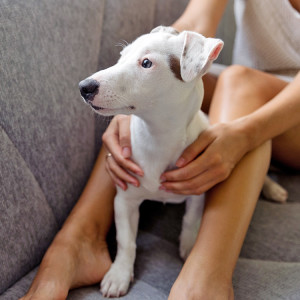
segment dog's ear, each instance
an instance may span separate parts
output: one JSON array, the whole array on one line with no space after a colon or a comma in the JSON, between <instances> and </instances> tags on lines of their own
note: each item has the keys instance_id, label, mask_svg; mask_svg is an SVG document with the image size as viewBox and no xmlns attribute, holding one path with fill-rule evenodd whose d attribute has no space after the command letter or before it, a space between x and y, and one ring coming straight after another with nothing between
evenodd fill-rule
<instances>
[{"instance_id":1,"label":"dog's ear","mask_svg":"<svg viewBox=\"0 0 300 300\"><path fill-rule=\"evenodd\" d=\"M150 33L153 34L151 33L164 32L169 33L175 35L179 35L179 32L174 28L172 27L162 26L163 25L159 26L153 29Z\"/></svg>"},{"instance_id":2,"label":"dog's ear","mask_svg":"<svg viewBox=\"0 0 300 300\"><path fill-rule=\"evenodd\" d=\"M184 81L189 82L196 78L204 75L208 70L214 60L216 60L219 54L222 49L224 44L222 40L213 38L206 38L200 34L193 32L186 31L186 32L181 33L185 35L183 49L180 60L181 76Z\"/></svg>"}]
</instances>

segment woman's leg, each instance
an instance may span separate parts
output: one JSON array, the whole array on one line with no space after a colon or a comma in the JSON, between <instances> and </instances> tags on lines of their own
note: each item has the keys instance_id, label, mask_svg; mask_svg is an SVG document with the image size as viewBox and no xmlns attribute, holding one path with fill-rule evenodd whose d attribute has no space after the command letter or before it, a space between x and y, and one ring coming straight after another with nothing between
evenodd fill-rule
<instances>
[{"instance_id":1,"label":"woman's leg","mask_svg":"<svg viewBox=\"0 0 300 300\"><path fill-rule=\"evenodd\" d=\"M105 169L105 152L102 148L89 180L79 200L47 251L43 259L37 274L28 292L21 300L61 300L66 299L69 289L80 286L94 284L100 281L111 265L111 260L108 251L106 241L106 236L111 224L113 217L113 201L115 193L115 189Z\"/></svg>"},{"instance_id":2,"label":"woman's leg","mask_svg":"<svg viewBox=\"0 0 300 300\"><path fill-rule=\"evenodd\" d=\"M232 280L233 271L258 198L262 187L265 175L268 169L271 153L271 143L267 142L245 156L236 167L228 179L211 189L206 196L206 205L199 234L195 245L171 291L170 298L179 299L233 299ZM285 87L286 83L264 73L237 66L233 66L223 73L218 81L210 110L210 118L212 123L227 122L248 114L259 108L271 99Z\"/></svg>"},{"instance_id":3,"label":"woman's leg","mask_svg":"<svg viewBox=\"0 0 300 300\"><path fill-rule=\"evenodd\" d=\"M218 78L216 75L209 73L203 77L204 91L204 95L203 102L201 108L201 110L205 112L207 115L209 112L209 110L213 96L217 82Z\"/></svg>"}]
</instances>

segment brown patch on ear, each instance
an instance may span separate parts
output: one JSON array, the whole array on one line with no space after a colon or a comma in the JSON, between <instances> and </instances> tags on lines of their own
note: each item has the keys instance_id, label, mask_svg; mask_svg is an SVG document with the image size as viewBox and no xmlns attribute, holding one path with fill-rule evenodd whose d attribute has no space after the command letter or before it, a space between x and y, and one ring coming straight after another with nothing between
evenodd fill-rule
<instances>
[{"instance_id":1,"label":"brown patch on ear","mask_svg":"<svg viewBox=\"0 0 300 300\"><path fill-rule=\"evenodd\" d=\"M180 62L178 58L173 55L170 55L169 58L169 63L171 71L173 72L176 78L182 81L183 81L182 76L181 78L181 73Z\"/></svg>"}]
</instances>

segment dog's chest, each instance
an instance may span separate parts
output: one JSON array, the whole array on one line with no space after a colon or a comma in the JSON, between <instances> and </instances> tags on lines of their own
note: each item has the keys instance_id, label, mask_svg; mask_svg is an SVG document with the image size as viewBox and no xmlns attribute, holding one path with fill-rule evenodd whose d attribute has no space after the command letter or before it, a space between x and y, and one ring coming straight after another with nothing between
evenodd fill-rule
<instances>
[{"instance_id":1,"label":"dog's chest","mask_svg":"<svg viewBox=\"0 0 300 300\"><path fill-rule=\"evenodd\" d=\"M161 184L160 177L164 171L176 168L175 164L179 157L187 146L191 144L198 136L200 132L207 128L208 122L203 112L198 111L188 126L178 126L178 128L173 128L166 131L160 128L154 129L150 126L146 125L144 121L135 116L132 116L130 129L131 131L132 159L141 167L144 172L144 176L140 180L141 186L147 191L151 193L157 193Z\"/></svg>"},{"instance_id":2,"label":"dog's chest","mask_svg":"<svg viewBox=\"0 0 300 300\"><path fill-rule=\"evenodd\" d=\"M141 187L142 187L151 193L157 193L161 184L160 177L164 171L176 168L175 164L179 157L187 146L193 142L198 136L200 132L208 126L207 120L203 113L199 111L187 127L182 127L182 129L165 131L159 130L153 134L152 128L146 128L141 124L139 119L134 116L132 117L131 128L132 158L144 171L144 176L140 179Z\"/></svg>"},{"instance_id":3,"label":"dog's chest","mask_svg":"<svg viewBox=\"0 0 300 300\"><path fill-rule=\"evenodd\" d=\"M162 144L157 144L150 140L149 140L142 145L139 145L139 147L135 147L134 138L132 142L133 154L133 160L137 162L144 172L144 176L139 179L142 187L151 193L156 193L159 189L161 182L160 178L163 172L175 168L175 164L184 147L184 143L179 143L176 147L161 143Z\"/></svg>"}]
</instances>

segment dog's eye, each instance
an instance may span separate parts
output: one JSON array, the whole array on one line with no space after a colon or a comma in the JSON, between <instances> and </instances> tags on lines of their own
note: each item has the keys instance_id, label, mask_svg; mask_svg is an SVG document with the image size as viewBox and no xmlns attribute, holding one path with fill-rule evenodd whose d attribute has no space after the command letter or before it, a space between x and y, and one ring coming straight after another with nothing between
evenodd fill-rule
<instances>
[{"instance_id":1,"label":"dog's eye","mask_svg":"<svg viewBox=\"0 0 300 300\"><path fill-rule=\"evenodd\" d=\"M142 65L143 68L151 68L152 64L152 62L150 60L146 58L146 59L143 60Z\"/></svg>"}]
</instances>

